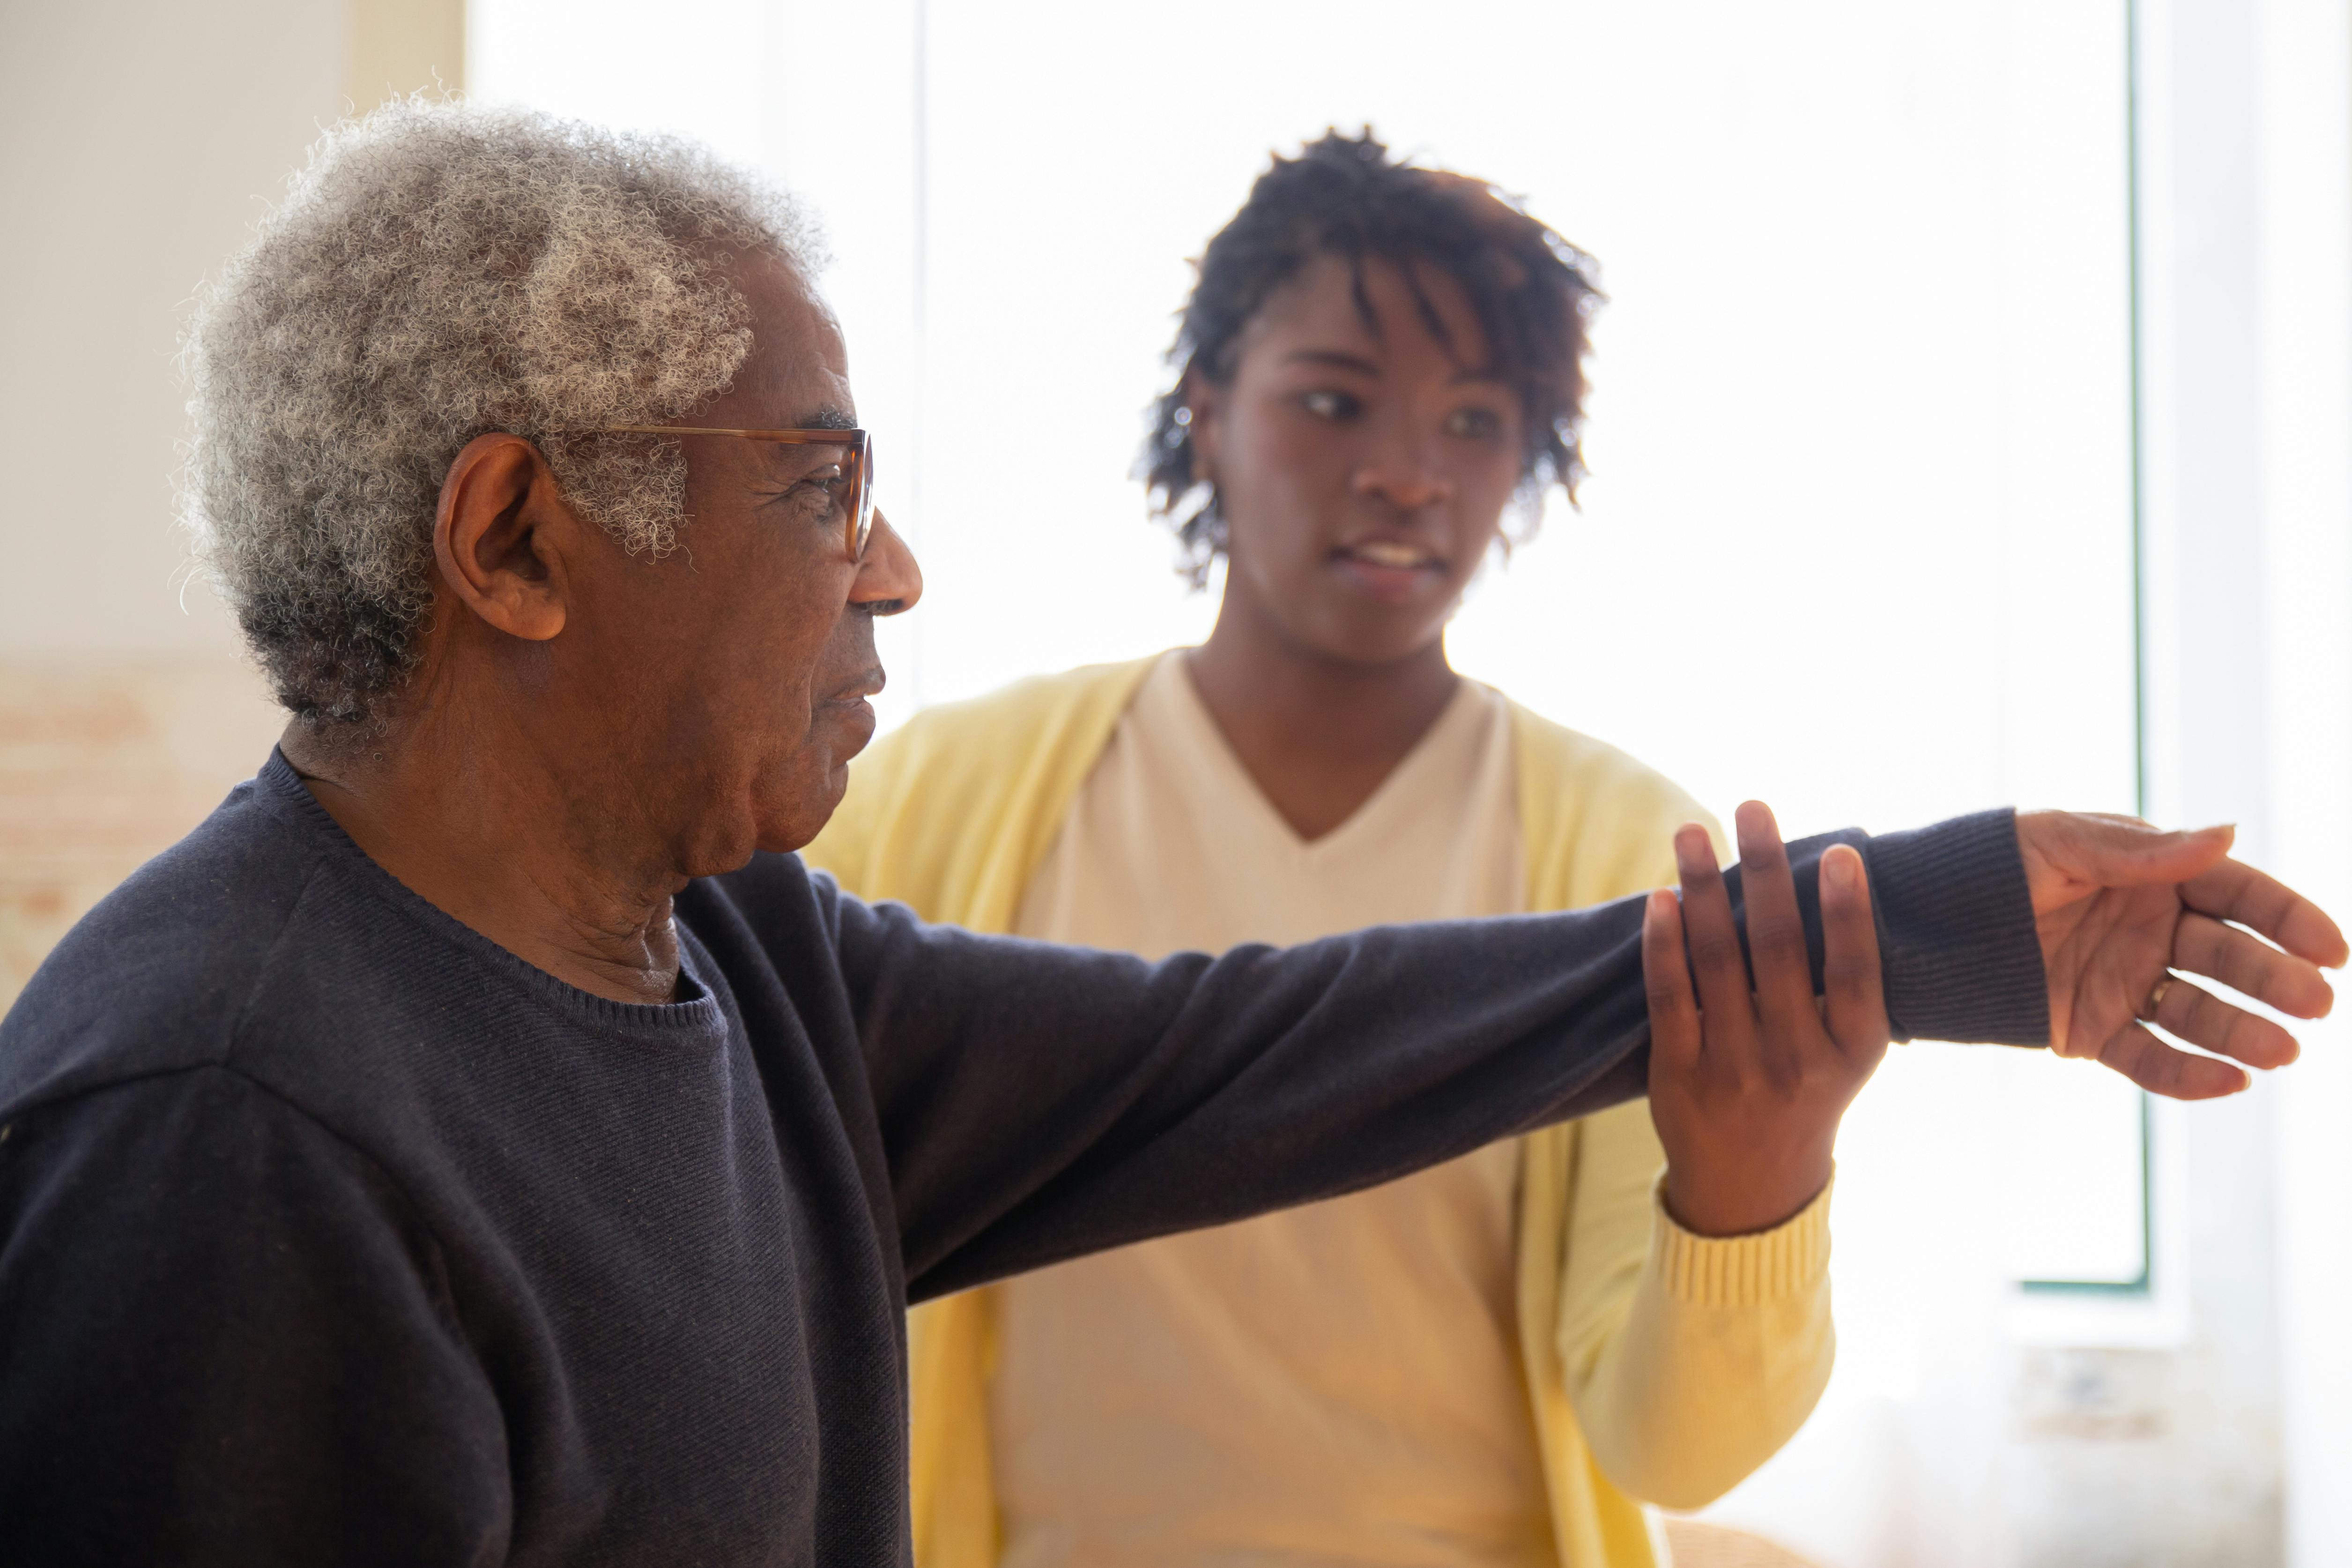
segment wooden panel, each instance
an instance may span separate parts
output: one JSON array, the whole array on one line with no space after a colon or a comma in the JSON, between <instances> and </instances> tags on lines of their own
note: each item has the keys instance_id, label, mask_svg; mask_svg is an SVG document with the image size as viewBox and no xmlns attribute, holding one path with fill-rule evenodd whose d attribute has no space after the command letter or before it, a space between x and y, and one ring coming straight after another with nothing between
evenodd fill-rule
<instances>
[{"instance_id":1,"label":"wooden panel","mask_svg":"<svg viewBox=\"0 0 2352 1568\"><path fill-rule=\"evenodd\" d=\"M58 663L0 660L0 1010L10 1004L59 935L130 872L194 826L237 781L251 775L265 759L284 721L252 668L232 657L215 655L121 661Z\"/></svg>"}]
</instances>

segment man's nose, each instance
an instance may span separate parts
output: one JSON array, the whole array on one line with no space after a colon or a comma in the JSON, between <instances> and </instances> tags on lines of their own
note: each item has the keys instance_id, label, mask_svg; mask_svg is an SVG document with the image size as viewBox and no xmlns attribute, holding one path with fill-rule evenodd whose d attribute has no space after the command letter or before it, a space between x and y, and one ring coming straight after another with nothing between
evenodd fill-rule
<instances>
[{"instance_id":1,"label":"man's nose","mask_svg":"<svg viewBox=\"0 0 2352 1568\"><path fill-rule=\"evenodd\" d=\"M919 600L924 587L921 572L909 547L877 509L850 596L851 602L867 606L876 615L895 615L910 608Z\"/></svg>"}]
</instances>

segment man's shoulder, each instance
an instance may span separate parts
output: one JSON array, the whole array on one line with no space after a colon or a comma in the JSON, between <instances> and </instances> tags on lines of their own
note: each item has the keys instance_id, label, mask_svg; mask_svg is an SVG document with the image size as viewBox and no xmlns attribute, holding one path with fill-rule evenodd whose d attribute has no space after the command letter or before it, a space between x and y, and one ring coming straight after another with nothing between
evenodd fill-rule
<instances>
[{"instance_id":1,"label":"man's shoulder","mask_svg":"<svg viewBox=\"0 0 2352 1568\"><path fill-rule=\"evenodd\" d=\"M813 870L799 854L760 851L736 870L694 879L677 894L673 907L724 971L731 955L730 941L739 935L766 948L775 946L784 932L824 929L835 921L840 894L835 879L821 870Z\"/></svg>"},{"instance_id":2,"label":"man's shoulder","mask_svg":"<svg viewBox=\"0 0 2352 1568\"><path fill-rule=\"evenodd\" d=\"M240 784L196 829L134 872L71 928L37 970L0 1024L0 1111L121 1080L225 1060L239 1012L318 867L320 849L274 809L259 780Z\"/></svg>"}]
</instances>

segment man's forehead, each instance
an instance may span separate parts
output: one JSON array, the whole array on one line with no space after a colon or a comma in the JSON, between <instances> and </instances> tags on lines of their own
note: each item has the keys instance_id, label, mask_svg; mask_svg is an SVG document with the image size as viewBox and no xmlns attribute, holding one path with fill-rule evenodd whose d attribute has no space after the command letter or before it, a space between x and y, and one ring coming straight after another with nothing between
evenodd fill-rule
<instances>
[{"instance_id":1,"label":"man's forehead","mask_svg":"<svg viewBox=\"0 0 2352 1568\"><path fill-rule=\"evenodd\" d=\"M770 252L741 258L730 268L751 312L752 346L723 403L740 405L747 422L822 427L855 425L855 401L848 379L845 342L836 319L812 282L789 261Z\"/></svg>"}]
</instances>

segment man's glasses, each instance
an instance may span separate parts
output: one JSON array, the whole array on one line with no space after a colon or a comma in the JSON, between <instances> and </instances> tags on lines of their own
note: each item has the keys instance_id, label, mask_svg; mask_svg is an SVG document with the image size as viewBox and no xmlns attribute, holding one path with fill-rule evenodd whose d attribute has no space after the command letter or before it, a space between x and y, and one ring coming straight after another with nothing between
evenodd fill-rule
<instances>
[{"instance_id":1,"label":"man's glasses","mask_svg":"<svg viewBox=\"0 0 2352 1568\"><path fill-rule=\"evenodd\" d=\"M844 542L851 561L861 561L869 541L874 515L873 452L870 434L862 428L742 429L677 426L620 426L601 433L661 436L716 436L770 442L784 446L832 447L836 455L833 461L842 471L835 500L844 510Z\"/></svg>"}]
</instances>

